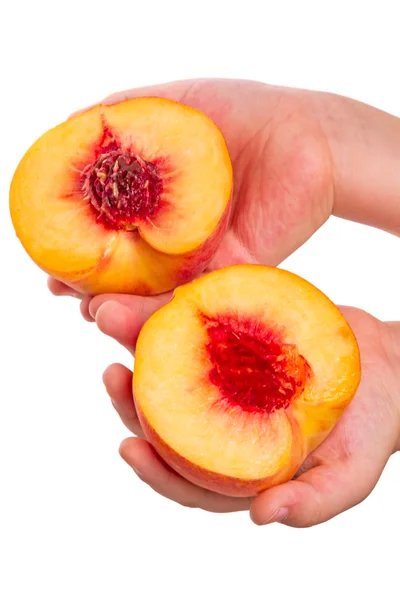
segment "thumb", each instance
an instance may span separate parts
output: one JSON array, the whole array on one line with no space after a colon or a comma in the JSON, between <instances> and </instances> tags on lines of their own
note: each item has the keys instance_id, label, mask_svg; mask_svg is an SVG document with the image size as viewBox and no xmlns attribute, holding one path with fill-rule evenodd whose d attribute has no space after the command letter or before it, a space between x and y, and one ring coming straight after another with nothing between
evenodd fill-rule
<instances>
[{"instance_id":1,"label":"thumb","mask_svg":"<svg viewBox=\"0 0 400 600\"><path fill-rule=\"evenodd\" d=\"M351 457L328 464L324 464L314 467L296 479L261 493L252 503L250 513L253 522L259 525L276 522L280 522L293 527L309 527L324 522L356 505L362 501L371 493L379 478L388 459L373 464L367 459L358 459Z\"/></svg>"}]
</instances>

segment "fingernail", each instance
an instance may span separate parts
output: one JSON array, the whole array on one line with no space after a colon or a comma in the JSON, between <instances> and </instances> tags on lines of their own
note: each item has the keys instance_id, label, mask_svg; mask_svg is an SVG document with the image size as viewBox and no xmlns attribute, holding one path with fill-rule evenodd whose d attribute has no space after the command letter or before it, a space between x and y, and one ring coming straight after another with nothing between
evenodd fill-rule
<instances>
[{"instance_id":1,"label":"fingernail","mask_svg":"<svg viewBox=\"0 0 400 600\"><path fill-rule=\"evenodd\" d=\"M280 508L276 511L266 520L261 524L265 524L263 525L284 521L287 517L289 512L288 508L284 507L283 507L281 508Z\"/></svg>"},{"instance_id":2,"label":"fingernail","mask_svg":"<svg viewBox=\"0 0 400 600\"><path fill-rule=\"evenodd\" d=\"M95 319L97 310L93 303L91 302L90 301L88 308L89 313L92 318Z\"/></svg>"},{"instance_id":3,"label":"fingernail","mask_svg":"<svg viewBox=\"0 0 400 600\"><path fill-rule=\"evenodd\" d=\"M135 466L131 465L132 468L135 473L138 477L142 479L143 477L143 475L140 469L139 469Z\"/></svg>"}]
</instances>

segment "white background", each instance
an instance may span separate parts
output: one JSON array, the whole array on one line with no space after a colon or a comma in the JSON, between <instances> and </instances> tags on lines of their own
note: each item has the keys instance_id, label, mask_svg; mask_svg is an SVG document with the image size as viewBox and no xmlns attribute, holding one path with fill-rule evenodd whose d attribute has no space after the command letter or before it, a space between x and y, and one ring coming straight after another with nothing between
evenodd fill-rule
<instances>
[{"instance_id":1,"label":"white background","mask_svg":"<svg viewBox=\"0 0 400 600\"><path fill-rule=\"evenodd\" d=\"M15 238L8 215L8 188L15 166L29 145L44 131L66 118L71 111L102 99L106 94L130 87L198 76L252 78L276 84L326 90L351 96L400 116L399 56L400 48L396 2L218 1L135 0L112 2L23 2L15 0L2 8L1 59L2 66L1 121L1 322L0 487L0 597L5 600L111 600L166 598L177 599L302 598L398 598L398 551L400 483L398 455L391 459L375 491L363 504L325 524L302 531L275 525L257 529L245 514L215 515L181 507L161 498L140 482L117 454L119 443L127 434L114 412L100 380L103 369L114 360L130 365L130 356L81 319L77 300L53 298L46 289L46 277L32 264ZM299 251L284 265L313 282L338 303L360 306L383 319L399 319L399 240L373 229L332 219Z\"/></svg>"}]
</instances>

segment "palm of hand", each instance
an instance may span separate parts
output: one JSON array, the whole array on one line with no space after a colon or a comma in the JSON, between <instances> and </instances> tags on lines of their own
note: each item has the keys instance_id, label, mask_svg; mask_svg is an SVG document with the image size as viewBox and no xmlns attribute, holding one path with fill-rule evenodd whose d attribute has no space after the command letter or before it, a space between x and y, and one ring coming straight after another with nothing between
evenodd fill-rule
<instances>
[{"instance_id":1,"label":"palm of hand","mask_svg":"<svg viewBox=\"0 0 400 600\"><path fill-rule=\"evenodd\" d=\"M214 81L199 81L194 83L183 82L151 89L152 93L182 101L208 114L222 130L228 145L235 173L232 217L230 227L208 269L215 269L232 264L251 262L276 265L308 239L331 214L333 207L333 174L329 146L311 105L303 94L250 82ZM183 504L216 511L242 510L250 506L253 519L258 523L279 519L296 526L310 525L325 520L362 500L373 488L396 443L398 433L393 423L394 404L381 387L382 371L389 369L385 349L385 332L378 320L355 309L344 309L345 315L355 330L360 346L363 368L363 380L357 396L328 439L308 457L295 480L267 491L254 500L228 498L199 488L184 480L165 466L143 439L129 439L121 447L121 454L156 491ZM149 315L171 296L167 294L157 298L143 299L126 296L107 295L83 299L82 309L85 316L95 315L99 328L133 351L140 327ZM142 436L135 412L131 389L131 373L120 365L114 365L105 372L105 384L124 423L135 435ZM49 286L55 294L69 293L65 286L53 280ZM110 97L110 103L120 100L125 96ZM108 300L120 302L117 307Z\"/></svg>"},{"instance_id":2,"label":"palm of hand","mask_svg":"<svg viewBox=\"0 0 400 600\"><path fill-rule=\"evenodd\" d=\"M186 103L204 112L214 120L224 134L233 163L234 175L233 213L230 228L209 268L211 270L240 262L258 262L266 264L277 264L303 243L331 214L333 202L332 168L328 145L311 106L305 99L291 91L270 87L253 82L217 81L200 81L186 86L186 90L162 88L163 94Z\"/></svg>"}]
</instances>

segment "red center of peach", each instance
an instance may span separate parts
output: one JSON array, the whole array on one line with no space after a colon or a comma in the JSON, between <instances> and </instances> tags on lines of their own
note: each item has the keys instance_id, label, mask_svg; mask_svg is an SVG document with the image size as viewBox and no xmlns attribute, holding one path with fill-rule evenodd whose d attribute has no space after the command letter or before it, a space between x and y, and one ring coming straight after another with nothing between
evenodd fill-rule
<instances>
[{"instance_id":1,"label":"red center of peach","mask_svg":"<svg viewBox=\"0 0 400 600\"><path fill-rule=\"evenodd\" d=\"M244 411L272 413L277 410L289 408L290 402L304 390L306 380L311 376L311 369L304 357L300 355L295 345L283 343L280 335L272 329L265 329L259 322L243 319L221 317L215 318L204 317L209 339L206 347L213 366L209 373L210 382L219 388L224 400L241 407Z\"/></svg>"},{"instance_id":2,"label":"red center of peach","mask_svg":"<svg viewBox=\"0 0 400 600\"><path fill-rule=\"evenodd\" d=\"M158 206L163 188L163 183L157 167L138 156L133 156L126 152L116 150L100 155L97 160L83 171L84 181L83 188L98 216L105 224L115 229L135 230L140 221L151 218Z\"/></svg>"}]
</instances>

